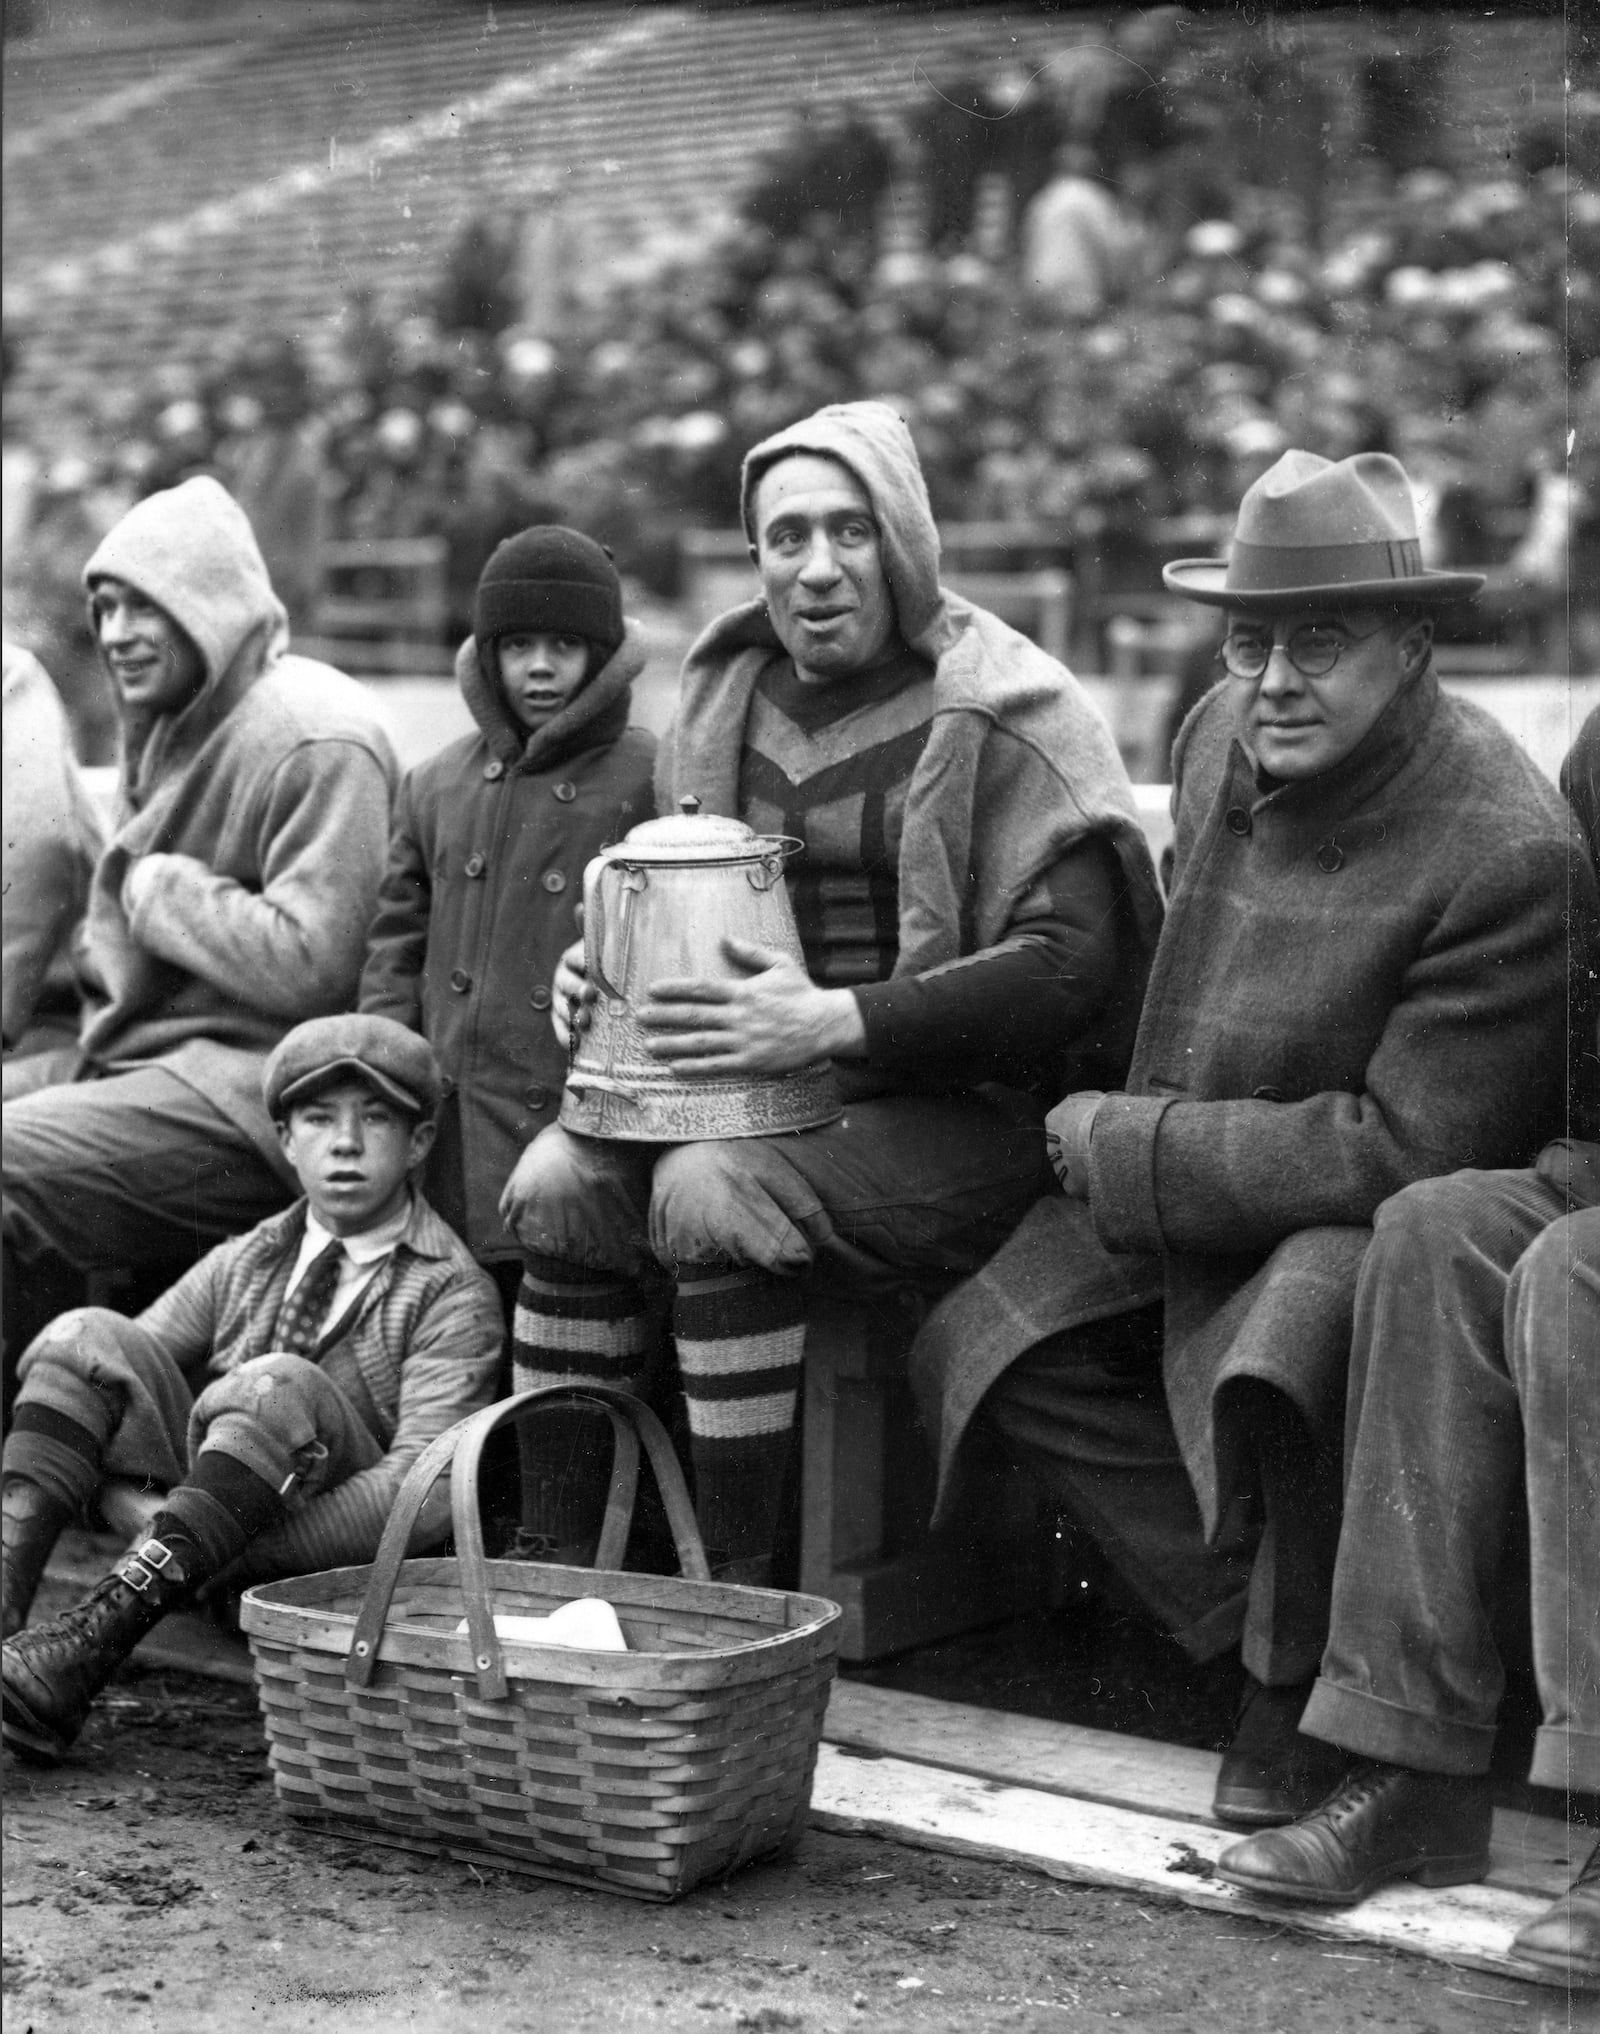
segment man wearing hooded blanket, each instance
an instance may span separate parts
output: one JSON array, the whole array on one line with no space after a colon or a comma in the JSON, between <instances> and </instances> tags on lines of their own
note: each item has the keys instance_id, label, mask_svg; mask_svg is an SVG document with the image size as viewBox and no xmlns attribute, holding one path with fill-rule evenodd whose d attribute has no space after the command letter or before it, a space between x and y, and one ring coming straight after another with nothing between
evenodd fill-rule
<instances>
[{"instance_id":1,"label":"man wearing hooded blanket","mask_svg":"<svg viewBox=\"0 0 1600 2034\"><path fill-rule=\"evenodd\" d=\"M361 687L326 665L289 655L287 624L246 517L217 481L199 477L140 501L106 536L84 568L92 625L121 716L121 752L113 833L94 870L79 952L87 999L77 1048L6 1065L3 1153L6 1344L12 1360L43 1322L37 1296L50 1275L131 1265L176 1270L286 1203L296 1188L261 1098L262 1067L273 1046L297 1021L350 1007L384 862L396 764L378 718Z\"/></svg>"},{"instance_id":2,"label":"man wearing hooded blanket","mask_svg":"<svg viewBox=\"0 0 1600 2034\"><path fill-rule=\"evenodd\" d=\"M1062 1193L1036 1206L992 1263L930 1316L913 1351L913 1381L939 1433L942 1499L961 1438L977 1413L1095 1536L1132 1590L1201 1661L1243 1642L1247 1702L1217 1785L1215 1814L1238 1827L1282 1824L1313 1805L1341 1776L1345 1755L1296 1731L1325 1642L1339 1521L1342 1420L1357 1276L1380 1202L1411 1181L1463 1167L1524 1164L1564 1120L1570 926L1579 952L1594 923L1595 889L1558 792L1487 714L1444 694L1431 668L1432 608L1476 589L1476 576L1423 569L1408 478L1387 454L1330 461L1291 450L1244 495L1230 559L1168 565L1169 587L1227 612L1226 681L1196 705L1173 749L1175 848L1168 906L1125 1091L1068 1095L1047 1123Z\"/></svg>"},{"instance_id":3,"label":"man wearing hooded blanket","mask_svg":"<svg viewBox=\"0 0 1600 2034\"><path fill-rule=\"evenodd\" d=\"M939 587L937 535L910 433L883 404L834 405L758 445L744 463L742 510L765 596L717 619L688 654L676 727L657 768L658 805L694 794L706 810L806 841L788 879L806 964L730 942L744 979L656 983L641 1018L662 1058L684 1074L775 1074L833 1057L847 1104L837 1123L795 1135L658 1147L581 1138L553 1125L529 1146L506 1189L505 1210L528 1255L513 1342L518 1385L591 1378L639 1385L648 1360L650 1291L669 1271L702 1532L722 1572L760 1580L769 1570L802 1356L807 1273L847 1285L939 1289L978 1266L1048 1183L1041 1110L1063 1087L1124 1064L1159 916L1159 896L1125 773L1105 728L1068 672L1013 630ZM530 1464L530 1528L567 1543L593 1530L600 1491L595 1466L562 1482L559 1462ZM556 976L558 1019L588 997L577 948Z\"/></svg>"}]
</instances>

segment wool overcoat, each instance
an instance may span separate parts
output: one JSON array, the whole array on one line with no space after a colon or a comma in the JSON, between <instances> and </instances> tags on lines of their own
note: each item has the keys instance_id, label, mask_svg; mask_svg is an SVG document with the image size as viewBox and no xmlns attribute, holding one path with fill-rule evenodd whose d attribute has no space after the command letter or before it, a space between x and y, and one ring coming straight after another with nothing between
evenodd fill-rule
<instances>
[{"instance_id":1,"label":"wool overcoat","mask_svg":"<svg viewBox=\"0 0 1600 2034\"><path fill-rule=\"evenodd\" d=\"M455 675L478 728L409 771L400 789L388 861L361 979L361 1007L420 1030L434 1047L445 1080L439 1132L425 1172L429 1199L482 1262L517 1259L520 1247L498 1214L499 1194L528 1141L556 1118L567 1065L550 1023L550 983L559 954L576 938L585 863L653 812L654 737L628 722L632 684L646 660L631 626L623 645L560 712L530 736L517 725L471 637L458 654Z\"/></svg>"},{"instance_id":2,"label":"wool overcoat","mask_svg":"<svg viewBox=\"0 0 1600 2034\"><path fill-rule=\"evenodd\" d=\"M1174 861L1168 913L1149 982L1126 1092L1107 1098L1093 1120L1089 1198L1040 1201L991 1263L932 1313L913 1351L913 1380L939 1442L942 1504L961 1436L984 1394L1018 1356L1050 1334L1161 1299L1165 1306L1164 1370L1170 1409L1209 1532L1236 1493L1217 1393L1233 1377L1260 1378L1289 1394L1319 1436L1334 1441L1342 1413L1355 1281L1377 1205L1407 1182L1464 1167L1524 1166L1565 1119L1570 977L1595 956L1596 885L1564 802L1515 742L1477 707L1445 695L1429 670L1396 698L1350 757L1315 780L1264 787L1237 733L1229 686L1214 689L1187 720L1174 750Z\"/></svg>"}]
</instances>

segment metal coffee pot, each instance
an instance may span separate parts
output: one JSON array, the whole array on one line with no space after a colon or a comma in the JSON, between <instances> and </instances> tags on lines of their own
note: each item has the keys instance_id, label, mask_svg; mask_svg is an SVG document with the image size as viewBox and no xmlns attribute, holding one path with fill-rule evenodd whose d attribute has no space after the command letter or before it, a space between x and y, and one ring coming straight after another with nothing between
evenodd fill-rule
<instances>
[{"instance_id":1,"label":"metal coffee pot","mask_svg":"<svg viewBox=\"0 0 1600 2034\"><path fill-rule=\"evenodd\" d=\"M680 799L680 813L642 823L588 864L584 878L584 937L587 974L597 993L587 1028L576 1034L559 1120L567 1130L594 1137L669 1143L767 1135L816 1127L839 1117L842 1106L830 1065L826 1060L780 1076L686 1077L649 1053L636 1014L650 984L666 978L738 977L721 944L730 935L802 958L802 950L783 878L785 859L802 844L784 837L760 836L738 820L701 813L698 798Z\"/></svg>"}]
</instances>

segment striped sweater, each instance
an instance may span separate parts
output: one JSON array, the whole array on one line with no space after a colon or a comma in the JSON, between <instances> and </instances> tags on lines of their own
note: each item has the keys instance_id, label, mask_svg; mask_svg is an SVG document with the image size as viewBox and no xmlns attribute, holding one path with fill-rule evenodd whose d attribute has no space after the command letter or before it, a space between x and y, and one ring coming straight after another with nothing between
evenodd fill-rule
<instances>
[{"instance_id":1,"label":"striped sweater","mask_svg":"<svg viewBox=\"0 0 1600 2034\"><path fill-rule=\"evenodd\" d=\"M808 974L823 987L853 990L866 1028L866 1062L837 1069L847 1100L884 1090L961 1088L991 1079L1055 1100L1059 1043L1081 1036L1111 994L1124 958L1119 932L1117 857L1109 841L1095 835L1066 848L1018 900L1002 938L976 955L911 976L896 973L900 952L900 861L909 789L934 725L935 689L932 663L905 647L846 686L806 684L786 655L773 658L753 686L740 763L738 809L756 831L800 839L805 845L788 867L787 882Z\"/></svg>"},{"instance_id":2,"label":"striped sweater","mask_svg":"<svg viewBox=\"0 0 1600 2034\"><path fill-rule=\"evenodd\" d=\"M400 1243L368 1284L354 1310L315 1355L345 1388L385 1452L378 1464L305 1501L283 1524L253 1542L229 1578L244 1582L370 1561L407 1468L430 1440L495 1397L503 1351L503 1323L495 1286L423 1198L414 1193L410 1220ZM136 1320L182 1369L221 1376L270 1350L275 1321L305 1228L305 1200L209 1252ZM441 1484L424 1507L411 1543L414 1550L437 1541L448 1513L447 1488Z\"/></svg>"}]
</instances>

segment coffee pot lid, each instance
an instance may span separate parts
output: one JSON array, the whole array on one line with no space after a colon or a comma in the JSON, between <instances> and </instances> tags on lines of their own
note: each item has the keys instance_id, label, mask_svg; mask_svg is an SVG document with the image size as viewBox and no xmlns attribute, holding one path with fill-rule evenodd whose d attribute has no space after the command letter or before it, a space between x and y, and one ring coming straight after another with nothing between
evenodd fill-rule
<instances>
[{"instance_id":1,"label":"coffee pot lid","mask_svg":"<svg viewBox=\"0 0 1600 2034\"><path fill-rule=\"evenodd\" d=\"M705 862L748 859L770 853L780 843L756 834L750 826L734 818L702 812L699 798L691 795L678 799L678 812L636 824L611 854L621 859L674 860Z\"/></svg>"}]
</instances>

